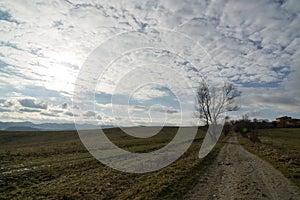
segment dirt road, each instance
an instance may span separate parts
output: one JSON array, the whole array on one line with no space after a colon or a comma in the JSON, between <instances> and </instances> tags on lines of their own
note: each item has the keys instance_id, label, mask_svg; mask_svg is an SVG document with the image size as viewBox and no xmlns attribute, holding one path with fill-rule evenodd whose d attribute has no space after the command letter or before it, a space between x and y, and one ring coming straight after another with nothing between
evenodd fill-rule
<instances>
[{"instance_id":1,"label":"dirt road","mask_svg":"<svg viewBox=\"0 0 300 200\"><path fill-rule=\"evenodd\" d=\"M277 170L268 163L264 161L255 155L248 152L239 144L236 137L232 137L224 146L212 166L205 175L201 177L196 185L183 199L198 199L202 200L213 199L266 199L284 200L286 199L293 200L291 199L300 200L299 191L294 185Z\"/></svg>"}]
</instances>

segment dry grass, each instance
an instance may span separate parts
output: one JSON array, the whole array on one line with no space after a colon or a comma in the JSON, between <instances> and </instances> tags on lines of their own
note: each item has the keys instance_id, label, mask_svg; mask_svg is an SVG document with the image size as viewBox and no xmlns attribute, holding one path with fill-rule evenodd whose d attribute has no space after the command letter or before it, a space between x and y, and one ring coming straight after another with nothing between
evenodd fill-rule
<instances>
[{"instance_id":1,"label":"dry grass","mask_svg":"<svg viewBox=\"0 0 300 200\"><path fill-rule=\"evenodd\" d=\"M205 158L201 160L198 157L199 149L206 131L201 128L189 150L178 160L169 166L161 170L151 173L141 174L121 173L103 165L92 157L85 149L78 138L77 133L73 131L59 132L0 132L0 157L1 161L0 176L0 199L86 199L179 199L195 184L197 180L214 159L223 144L221 142L217 144L215 149ZM157 135L150 139L134 139L125 135L118 129L107 129L106 133L110 139L123 148L136 152L147 152L161 147L165 145L173 138L176 133L177 128L166 127Z\"/></svg>"},{"instance_id":2,"label":"dry grass","mask_svg":"<svg viewBox=\"0 0 300 200\"><path fill-rule=\"evenodd\" d=\"M300 128L278 128L274 129L263 129L259 131L259 137L262 143L256 143L254 144L245 138L239 137L240 143L246 147L250 151L258 155L272 164L276 168L280 171L300 188Z\"/></svg>"}]
</instances>

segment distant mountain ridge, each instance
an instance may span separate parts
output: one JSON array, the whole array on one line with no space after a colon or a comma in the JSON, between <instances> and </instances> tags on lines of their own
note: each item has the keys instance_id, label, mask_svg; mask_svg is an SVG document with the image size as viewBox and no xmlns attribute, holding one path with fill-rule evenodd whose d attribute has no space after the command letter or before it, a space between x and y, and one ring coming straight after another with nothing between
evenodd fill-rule
<instances>
[{"instance_id":1,"label":"distant mountain ridge","mask_svg":"<svg viewBox=\"0 0 300 200\"><path fill-rule=\"evenodd\" d=\"M41 131L39 129L31 127L23 126L11 126L13 127L9 127L4 130L13 131Z\"/></svg>"},{"instance_id":2,"label":"distant mountain ridge","mask_svg":"<svg viewBox=\"0 0 300 200\"><path fill-rule=\"evenodd\" d=\"M76 130L76 127L74 123L45 123L37 124L27 121L25 122L0 122L0 130L19 131L39 131L37 130L44 131L55 131L72 130ZM112 128L115 127L111 125L97 126L99 125L85 124L78 124L77 127L80 130L98 129L102 128L103 129L108 128Z\"/></svg>"}]
</instances>

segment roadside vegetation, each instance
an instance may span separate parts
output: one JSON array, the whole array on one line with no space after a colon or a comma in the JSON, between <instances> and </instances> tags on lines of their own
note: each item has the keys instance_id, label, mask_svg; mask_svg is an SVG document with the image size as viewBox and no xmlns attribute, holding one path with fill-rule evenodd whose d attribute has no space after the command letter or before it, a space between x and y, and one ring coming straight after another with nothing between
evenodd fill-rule
<instances>
[{"instance_id":1,"label":"roadside vegetation","mask_svg":"<svg viewBox=\"0 0 300 200\"><path fill-rule=\"evenodd\" d=\"M199 128L198 133L193 143L186 153L178 160L169 166L159 171L143 174L135 174L119 172L103 165L92 157L86 150L79 139L76 131L46 132L14 132L4 131L0 132L0 199L103 199L179 199L196 184L198 178L204 173L216 156L223 145L225 139L222 135L220 141L209 155L203 159L198 158L199 150L203 139L206 132L206 128ZM147 152L161 147L167 144L176 134L177 128L173 127L165 127L160 133L150 139L135 139L124 136L120 129L106 129L107 136L118 145L125 149L135 152Z\"/></svg>"},{"instance_id":2,"label":"roadside vegetation","mask_svg":"<svg viewBox=\"0 0 300 200\"><path fill-rule=\"evenodd\" d=\"M261 129L257 130L257 134L260 142L253 142L246 136L242 134L238 137L241 144L249 151L259 156L272 164L276 168L280 171L288 178L297 185L300 190L300 128L272 128L270 129Z\"/></svg>"}]
</instances>

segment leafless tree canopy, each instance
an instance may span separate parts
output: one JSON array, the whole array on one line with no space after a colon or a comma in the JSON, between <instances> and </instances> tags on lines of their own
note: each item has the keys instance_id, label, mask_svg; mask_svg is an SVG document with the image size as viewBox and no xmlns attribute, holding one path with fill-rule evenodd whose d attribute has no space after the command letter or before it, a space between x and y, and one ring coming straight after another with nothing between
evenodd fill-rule
<instances>
[{"instance_id":1,"label":"leafless tree canopy","mask_svg":"<svg viewBox=\"0 0 300 200\"><path fill-rule=\"evenodd\" d=\"M236 105L235 102L236 97L240 96L241 92L231 83L225 83L222 87L218 88L214 87L209 87L205 81L202 81L199 86L197 90L196 109L196 117L200 119L206 123L207 126L210 123L216 124L218 120L224 112L229 111L235 111L239 109L239 106Z\"/></svg>"}]
</instances>

